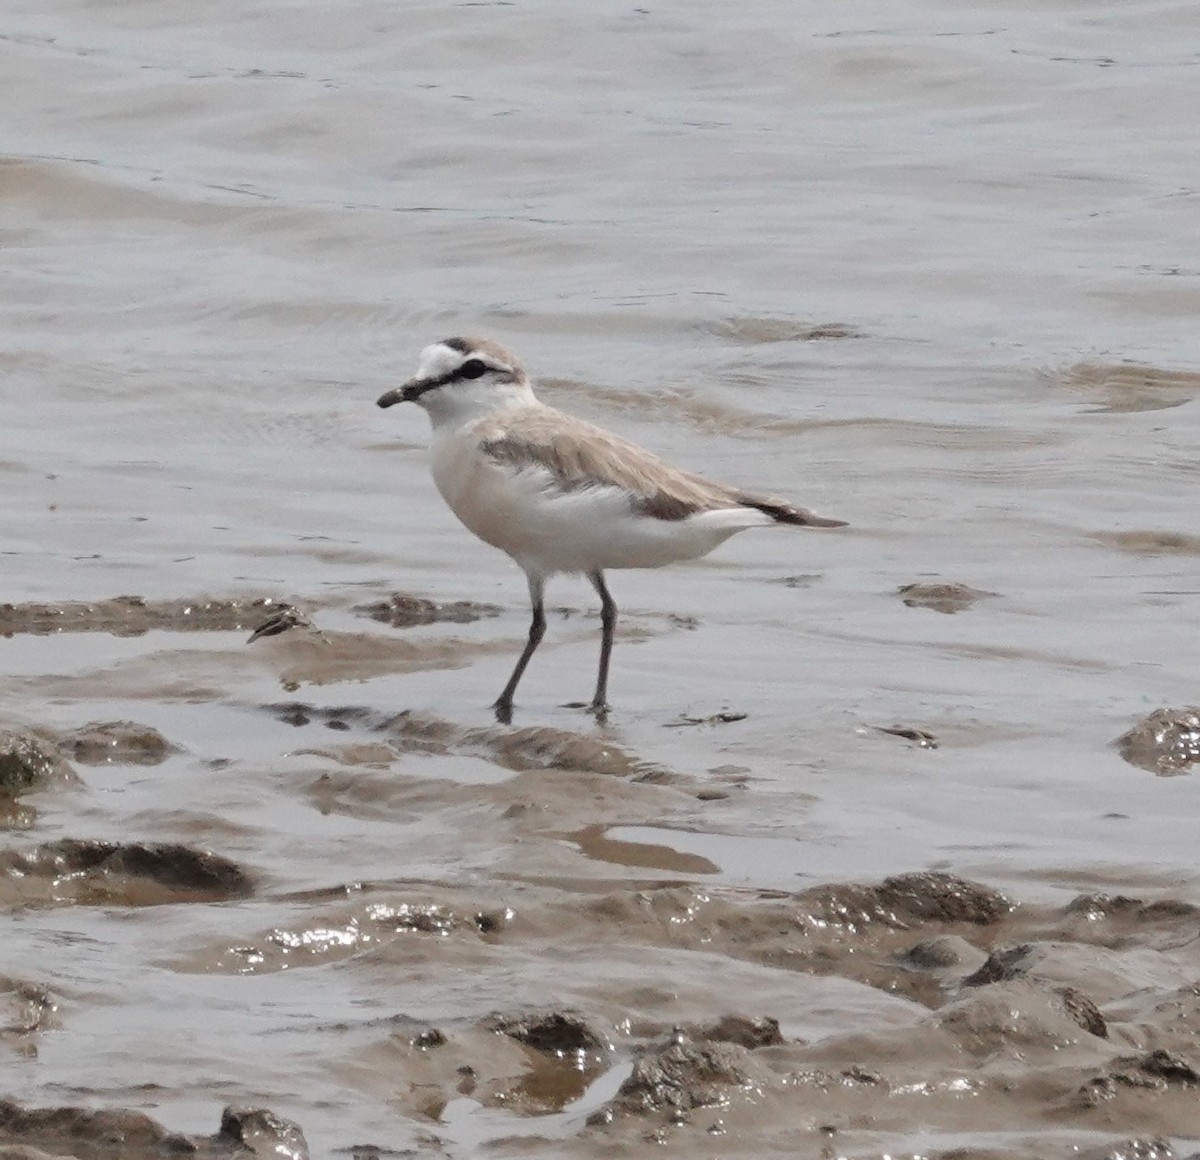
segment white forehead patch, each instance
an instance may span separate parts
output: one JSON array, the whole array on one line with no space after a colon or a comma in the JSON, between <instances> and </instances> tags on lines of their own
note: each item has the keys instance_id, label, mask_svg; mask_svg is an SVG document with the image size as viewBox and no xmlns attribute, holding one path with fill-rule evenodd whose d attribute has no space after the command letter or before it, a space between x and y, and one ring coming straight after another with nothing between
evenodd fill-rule
<instances>
[{"instance_id":1,"label":"white forehead patch","mask_svg":"<svg viewBox=\"0 0 1200 1160\"><path fill-rule=\"evenodd\" d=\"M419 356L418 378L439 378L455 370L465 362L468 356L440 342L425 347Z\"/></svg>"}]
</instances>

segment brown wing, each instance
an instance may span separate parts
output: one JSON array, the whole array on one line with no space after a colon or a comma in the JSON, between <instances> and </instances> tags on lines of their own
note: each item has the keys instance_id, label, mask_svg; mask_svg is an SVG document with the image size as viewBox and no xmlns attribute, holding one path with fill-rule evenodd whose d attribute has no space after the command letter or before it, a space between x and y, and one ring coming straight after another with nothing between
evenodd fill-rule
<instances>
[{"instance_id":1,"label":"brown wing","mask_svg":"<svg viewBox=\"0 0 1200 1160\"><path fill-rule=\"evenodd\" d=\"M494 435L482 430L482 450L496 461L517 468L537 467L548 471L564 490L614 485L632 493L636 510L660 520L681 520L699 512L744 507L757 509L781 523L827 527L844 526L844 521L826 519L778 499L755 496L676 468L652 453L605 430L548 407L522 413L517 431L498 422Z\"/></svg>"},{"instance_id":2,"label":"brown wing","mask_svg":"<svg viewBox=\"0 0 1200 1160\"><path fill-rule=\"evenodd\" d=\"M609 486L621 488L633 494L635 507L649 516L667 520L681 520L696 512L741 506L736 491L674 467L653 454L605 430L549 408L521 414L518 432L509 427L490 437L483 431L482 450L496 461L518 469L535 467L547 470L564 490Z\"/></svg>"}]
</instances>

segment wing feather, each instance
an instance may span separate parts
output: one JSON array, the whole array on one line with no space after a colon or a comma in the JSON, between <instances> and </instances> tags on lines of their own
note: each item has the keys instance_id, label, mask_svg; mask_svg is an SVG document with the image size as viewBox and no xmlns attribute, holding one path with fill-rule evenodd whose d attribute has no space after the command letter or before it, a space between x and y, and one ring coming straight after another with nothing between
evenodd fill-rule
<instances>
[{"instance_id":1,"label":"wing feather","mask_svg":"<svg viewBox=\"0 0 1200 1160\"><path fill-rule=\"evenodd\" d=\"M757 509L777 522L818 526L842 526L842 521L828 520L778 499L755 496L677 468L654 454L614 434L549 407L541 406L521 412L519 422L496 421L493 431L481 430L481 449L495 462L518 470L538 469L549 473L556 486L565 491L611 487L629 492L634 510L657 519L676 522L701 512L745 508Z\"/></svg>"},{"instance_id":2,"label":"wing feather","mask_svg":"<svg viewBox=\"0 0 1200 1160\"><path fill-rule=\"evenodd\" d=\"M610 487L629 492L635 509L658 519L681 520L701 511L740 506L734 490L679 469L650 452L603 429L545 407L522 415L519 423L482 440L481 449L496 462L521 470L535 468L547 472L562 491Z\"/></svg>"}]
</instances>

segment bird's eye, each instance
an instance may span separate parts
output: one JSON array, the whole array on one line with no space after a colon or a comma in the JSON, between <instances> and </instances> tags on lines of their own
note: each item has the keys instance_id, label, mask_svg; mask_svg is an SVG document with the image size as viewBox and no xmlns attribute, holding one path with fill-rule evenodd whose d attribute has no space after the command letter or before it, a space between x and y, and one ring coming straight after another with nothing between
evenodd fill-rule
<instances>
[{"instance_id":1,"label":"bird's eye","mask_svg":"<svg viewBox=\"0 0 1200 1160\"><path fill-rule=\"evenodd\" d=\"M486 373L489 368L480 359L470 359L461 366L459 373L462 377L469 379L475 379L480 377Z\"/></svg>"}]
</instances>

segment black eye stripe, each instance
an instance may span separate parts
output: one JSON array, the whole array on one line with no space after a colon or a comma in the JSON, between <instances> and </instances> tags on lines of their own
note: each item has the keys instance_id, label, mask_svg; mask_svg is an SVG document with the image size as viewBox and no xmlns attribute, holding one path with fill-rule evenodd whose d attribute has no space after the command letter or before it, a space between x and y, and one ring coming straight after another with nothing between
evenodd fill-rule
<instances>
[{"instance_id":1,"label":"black eye stripe","mask_svg":"<svg viewBox=\"0 0 1200 1160\"><path fill-rule=\"evenodd\" d=\"M420 394L460 381L476 379L486 373L497 369L478 359L469 359L456 369L436 377L420 381Z\"/></svg>"}]
</instances>

